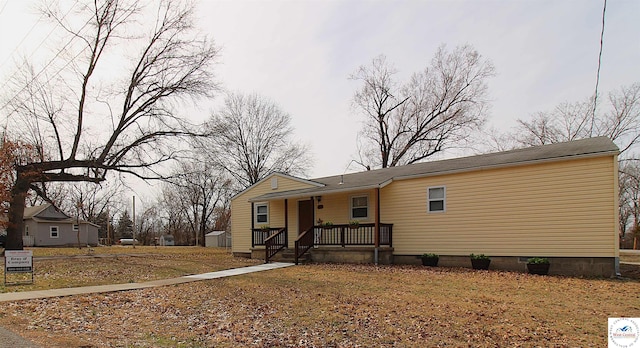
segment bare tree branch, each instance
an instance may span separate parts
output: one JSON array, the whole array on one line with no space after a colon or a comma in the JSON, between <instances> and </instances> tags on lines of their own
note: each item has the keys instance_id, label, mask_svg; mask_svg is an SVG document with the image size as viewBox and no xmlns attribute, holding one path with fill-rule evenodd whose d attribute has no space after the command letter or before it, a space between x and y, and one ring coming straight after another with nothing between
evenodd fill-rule
<instances>
[{"instance_id":1,"label":"bare tree branch","mask_svg":"<svg viewBox=\"0 0 640 348\"><path fill-rule=\"evenodd\" d=\"M39 159L16 167L16 183L11 207L8 246L21 249L22 214L24 210L24 199L29 188L38 187L38 193L46 196L44 182L103 182L108 172L114 171L134 175L141 178L162 179L172 175L161 174L157 169L159 165L177 160L181 154L180 146L173 142L176 138L198 134L175 107L176 102L210 97L217 87L210 69L219 51L207 38L200 35L192 25L193 5L180 1L161 1L155 11L156 17L148 32L140 25L150 18L138 1L124 0L94 0L80 5L74 21L68 21L52 7L44 9L69 37L66 45L56 53L53 59L42 70L51 69L53 73L26 73L21 80L12 81L17 92L11 100L11 105L19 117L10 119L9 136L15 139L26 139L42 152ZM108 59L127 60L132 62L130 69L123 67L115 68ZM127 45L128 58L115 54L117 45ZM109 80L114 71L123 73L126 78ZM109 93L102 92L108 87Z\"/></svg>"},{"instance_id":2,"label":"bare tree branch","mask_svg":"<svg viewBox=\"0 0 640 348\"><path fill-rule=\"evenodd\" d=\"M486 95L487 91L486 80L494 74L493 66L469 46L458 47L449 53L443 45L437 52L430 65L422 71L414 74L407 83L400 85L394 80L396 69L388 63L384 56L375 57L370 66L361 66L350 78L362 82L362 87L353 96L353 105L366 116L360 139L365 142L358 147L363 150L359 155L361 164L365 167L389 167L419 162L464 140L470 132L476 132L483 124L487 107Z\"/></svg>"}]
</instances>

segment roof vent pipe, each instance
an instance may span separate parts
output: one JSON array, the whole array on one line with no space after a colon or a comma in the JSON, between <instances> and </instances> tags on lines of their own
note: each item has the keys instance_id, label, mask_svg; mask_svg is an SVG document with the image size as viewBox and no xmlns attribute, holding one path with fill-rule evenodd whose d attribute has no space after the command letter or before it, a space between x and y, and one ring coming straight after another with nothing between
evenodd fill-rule
<instances>
[{"instance_id":1,"label":"roof vent pipe","mask_svg":"<svg viewBox=\"0 0 640 348\"><path fill-rule=\"evenodd\" d=\"M341 179L339 183L339 185L343 185L344 183L344 175L341 175Z\"/></svg>"}]
</instances>

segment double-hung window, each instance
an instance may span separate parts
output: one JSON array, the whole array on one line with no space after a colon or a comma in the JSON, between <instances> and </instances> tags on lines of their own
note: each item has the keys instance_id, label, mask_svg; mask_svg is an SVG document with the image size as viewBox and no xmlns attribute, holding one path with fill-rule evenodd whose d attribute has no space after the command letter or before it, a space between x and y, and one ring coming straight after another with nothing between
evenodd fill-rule
<instances>
[{"instance_id":1,"label":"double-hung window","mask_svg":"<svg viewBox=\"0 0 640 348\"><path fill-rule=\"evenodd\" d=\"M256 224L261 225L267 225L269 224L269 220L268 203L256 203L255 206L255 220Z\"/></svg>"},{"instance_id":2,"label":"double-hung window","mask_svg":"<svg viewBox=\"0 0 640 348\"><path fill-rule=\"evenodd\" d=\"M50 238L59 238L59 231L58 226L50 226Z\"/></svg>"},{"instance_id":3,"label":"double-hung window","mask_svg":"<svg viewBox=\"0 0 640 348\"><path fill-rule=\"evenodd\" d=\"M443 185L439 187L428 187L428 212L444 212L446 207L446 189Z\"/></svg>"},{"instance_id":4,"label":"double-hung window","mask_svg":"<svg viewBox=\"0 0 640 348\"><path fill-rule=\"evenodd\" d=\"M360 219L368 219L369 203L367 194L362 196L355 196L351 197L351 219L359 220Z\"/></svg>"}]
</instances>

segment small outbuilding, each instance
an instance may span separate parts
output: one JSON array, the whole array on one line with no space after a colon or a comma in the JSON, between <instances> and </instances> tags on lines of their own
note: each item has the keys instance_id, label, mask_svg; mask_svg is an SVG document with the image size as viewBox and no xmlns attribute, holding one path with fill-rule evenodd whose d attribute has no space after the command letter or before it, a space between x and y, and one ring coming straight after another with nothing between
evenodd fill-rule
<instances>
[{"instance_id":1,"label":"small outbuilding","mask_svg":"<svg viewBox=\"0 0 640 348\"><path fill-rule=\"evenodd\" d=\"M229 234L225 231L214 231L205 235L205 247L227 247L231 246L230 240L228 240Z\"/></svg>"},{"instance_id":2,"label":"small outbuilding","mask_svg":"<svg viewBox=\"0 0 640 348\"><path fill-rule=\"evenodd\" d=\"M175 240L173 235L164 235L159 238L159 242L160 246L175 246Z\"/></svg>"}]
</instances>

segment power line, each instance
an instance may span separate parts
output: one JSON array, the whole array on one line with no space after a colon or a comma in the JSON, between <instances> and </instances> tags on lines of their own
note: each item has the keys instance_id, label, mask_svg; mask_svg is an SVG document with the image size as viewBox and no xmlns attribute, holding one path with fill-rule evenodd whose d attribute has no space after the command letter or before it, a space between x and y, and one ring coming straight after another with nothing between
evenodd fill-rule
<instances>
[{"instance_id":1,"label":"power line","mask_svg":"<svg viewBox=\"0 0 640 348\"><path fill-rule=\"evenodd\" d=\"M595 89L593 101L593 105L591 125L590 133L591 137L593 134L593 130L595 122L595 115L597 106L598 90L599 86L601 65L603 48L603 42L605 26L605 19L607 0L603 0L602 21L601 31L600 38L600 45L598 59L596 78Z\"/></svg>"},{"instance_id":2,"label":"power line","mask_svg":"<svg viewBox=\"0 0 640 348\"><path fill-rule=\"evenodd\" d=\"M0 14L2 14L5 9L7 5L9 0L6 0L1 9L0 10Z\"/></svg>"},{"instance_id":3,"label":"power line","mask_svg":"<svg viewBox=\"0 0 640 348\"><path fill-rule=\"evenodd\" d=\"M0 111L6 108L12 101L32 83L58 58L61 53L65 51L68 46L78 37L72 36L68 42L61 48L57 52L54 56L37 74L17 92L4 104L0 107ZM77 54L70 60L60 69L54 74L50 76L44 84L45 85L58 75L70 64L82 53L82 50ZM94 18L90 17L85 23L78 31L83 30ZM17 110L14 109L6 116L8 121L9 116ZM64 19L71 9L61 18ZM75 0L74 7L78 2L78 0Z\"/></svg>"},{"instance_id":4,"label":"power line","mask_svg":"<svg viewBox=\"0 0 640 348\"><path fill-rule=\"evenodd\" d=\"M13 50L6 58L2 63L1 65L4 66L7 62L15 53L18 49L24 42L26 39L31 33L42 19L44 16L44 14L42 14L29 30L23 37L19 43L15 46ZM34 51L35 52L42 44L45 40L47 40L53 31L53 30L49 32L49 33L38 46Z\"/></svg>"}]
</instances>

